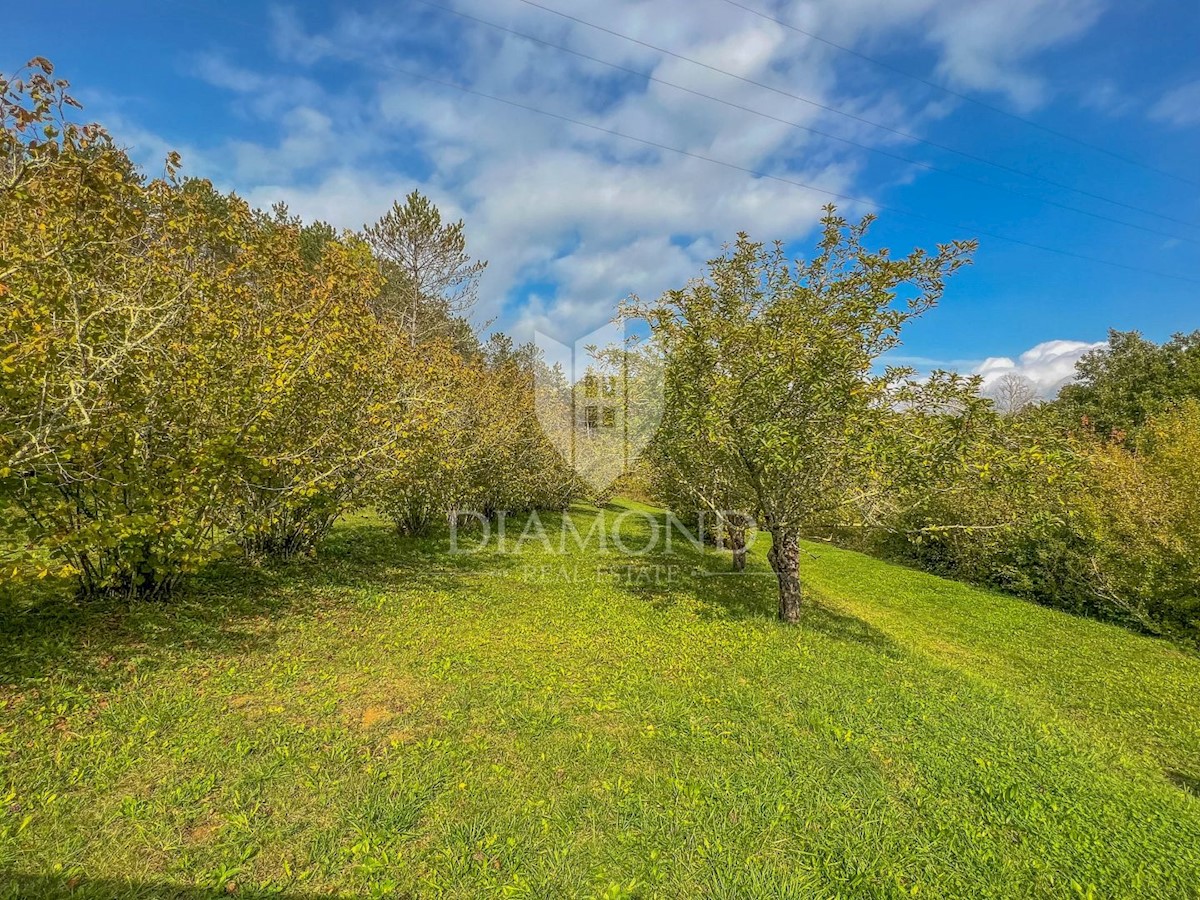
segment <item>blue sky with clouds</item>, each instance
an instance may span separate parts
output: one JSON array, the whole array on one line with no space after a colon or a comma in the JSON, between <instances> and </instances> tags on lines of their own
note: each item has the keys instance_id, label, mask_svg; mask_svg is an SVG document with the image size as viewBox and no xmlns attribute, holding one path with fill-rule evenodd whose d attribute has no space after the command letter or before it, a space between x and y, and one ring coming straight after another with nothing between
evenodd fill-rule
<instances>
[{"instance_id":1,"label":"blue sky with clouds","mask_svg":"<svg viewBox=\"0 0 1200 900\"><path fill-rule=\"evenodd\" d=\"M880 213L873 239L898 251L954 238L979 237L977 264L954 278L941 306L912 328L901 354L925 367L940 363L997 377L1015 366L1049 391L1070 373L1075 357L1110 328L1139 329L1156 340L1200 325L1200 3L1100 0L456 0L318 3L64 2L50 15L28 4L7 11L0 41L0 69L10 71L36 53L51 58L86 106L153 172L168 148L183 152L187 170L264 205L283 199L299 214L357 228L415 187L467 222L472 251L490 260L478 319L527 337L536 327L568 341L603 322L630 291L650 297L691 277L739 230L805 250L821 206L834 197L847 214Z\"/></svg>"}]
</instances>

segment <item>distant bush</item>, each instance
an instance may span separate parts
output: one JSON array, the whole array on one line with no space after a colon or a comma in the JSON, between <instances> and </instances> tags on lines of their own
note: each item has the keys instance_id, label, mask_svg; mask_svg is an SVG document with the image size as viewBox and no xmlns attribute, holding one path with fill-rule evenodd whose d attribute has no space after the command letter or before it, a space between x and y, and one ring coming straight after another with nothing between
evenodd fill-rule
<instances>
[{"instance_id":1,"label":"distant bush","mask_svg":"<svg viewBox=\"0 0 1200 900\"><path fill-rule=\"evenodd\" d=\"M537 508L565 508L579 488L575 477L538 426L533 407L533 351L530 347L514 348L507 338L498 337L467 355L446 342L428 346L422 356L412 359L405 380L413 394L431 399L417 403L405 426L405 438L377 458L366 492L374 507L394 522L401 533L420 534L458 512L477 512L491 517L499 511L526 511Z\"/></svg>"},{"instance_id":2,"label":"distant bush","mask_svg":"<svg viewBox=\"0 0 1200 900\"><path fill-rule=\"evenodd\" d=\"M1200 402L1189 401L1152 418L1129 444L1087 436L1073 437L1062 432L1049 411L1001 420L979 442L970 464L922 487L923 500L907 505L906 512L871 531L834 530L834 538L840 543L910 563L931 572L995 587L1059 608L1116 619L1154 633L1167 633L1190 640L1200 639Z\"/></svg>"}]
</instances>

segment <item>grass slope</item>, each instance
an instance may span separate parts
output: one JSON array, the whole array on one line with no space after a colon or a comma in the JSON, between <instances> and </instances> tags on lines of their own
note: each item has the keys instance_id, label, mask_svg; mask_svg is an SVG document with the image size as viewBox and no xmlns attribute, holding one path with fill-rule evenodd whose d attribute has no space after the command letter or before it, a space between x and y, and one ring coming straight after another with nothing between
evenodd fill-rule
<instances>
[{"instance_id":1,"label":"grass slope","mask_svg":"<svg viewBox=\"0 0 1200 900\"><path fill-rule=\"evenodd\" d=\"M842 551L809 545L803 575L819 600L798 629L771 620L774 587L759 542L747 578L725 574L723 556L686 550L634 560L636 570L621 570L622 553L593 546L562 555L530 542L518 553L447 554L445 537L404 541L370 518L344 522L321 556L279 568L214 570L173 606L75 607L64 601L8 605L0 614L0 871L9 896L202 897L215 891L300 898L331 894L474 897L1200 897L1199 661L1157 641ZM650 525L638 517L625 522L626 546L644 545ZM584 533L597 512L577 508L570 519Z\"/></svg>"}]
</instances>

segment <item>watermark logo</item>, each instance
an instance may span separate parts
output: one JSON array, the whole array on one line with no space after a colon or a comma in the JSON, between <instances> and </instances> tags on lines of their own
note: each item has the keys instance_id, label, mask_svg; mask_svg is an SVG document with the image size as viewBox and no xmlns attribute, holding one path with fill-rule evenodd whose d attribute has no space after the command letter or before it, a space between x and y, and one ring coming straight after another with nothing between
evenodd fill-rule
<instances>
[{"instance_id":1,"label":"watermark logo","mask_svg":"<svg viewBox=\"0 0 1200 900\"><path fill-rule=\"evenodd\" d=\"M544 433L569 465L593 488L602 492L626 471L652 438L661 421L663 405L663 366L652 349L629 338L622 323L611 323L584 336L570 346L538 331L534 339L542 360L535 373L535 413Z\"/></svg>"},{"instance_id":2,"label":"watermark logo","mask_svg":"<svg viewBox=\"0 0 1200 900\"><path fill-rule=\"evenodd\" d=\"M476 512L461 512L450 521L450 552L455 555L488 555L511 576L550 584L602 578L628 585L666 585L683 576L690 579L734 575L774 577L770 571L748 571L736 562L754 538L755 522L738 512L706 511L686 522L669 512L659 514L641 509L626 508L614 514L604 508L591 512L533 512L512 514L502 509L489 516Z\"/></svg>"}]
</instances>

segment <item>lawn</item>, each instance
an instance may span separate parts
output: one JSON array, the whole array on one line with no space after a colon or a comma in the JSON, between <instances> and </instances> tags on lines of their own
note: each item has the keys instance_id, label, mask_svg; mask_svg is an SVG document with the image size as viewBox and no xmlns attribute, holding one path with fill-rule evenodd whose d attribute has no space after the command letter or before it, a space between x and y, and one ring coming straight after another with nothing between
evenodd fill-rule
<instances>
[{"instance_id":1,"label":"lawn","mask_svg":"<svg viewBox=\"0 0 1200 900\"><path fill-rule=\"evenodd\" d=\"M0 897L386 896L641 897L1200 897L1200 660L1160 641L831 548L809 544L801 566L812 601L799 628L773 622L774 586L760 538L745 576L727 574L724 555L687 548L635 558L594 544L563 555L531 541L518 553L449 554L447 536L405 540L369 516L348 518L316 558L256 569L230 563L205 573L169 606L8 601L0 611ZM649 522L626 517L626 547L645 544ZM570 519L584 533L598 511L580 506ZM558 544L557 517L543 516Z\"/></svg>"}]
</instances>

